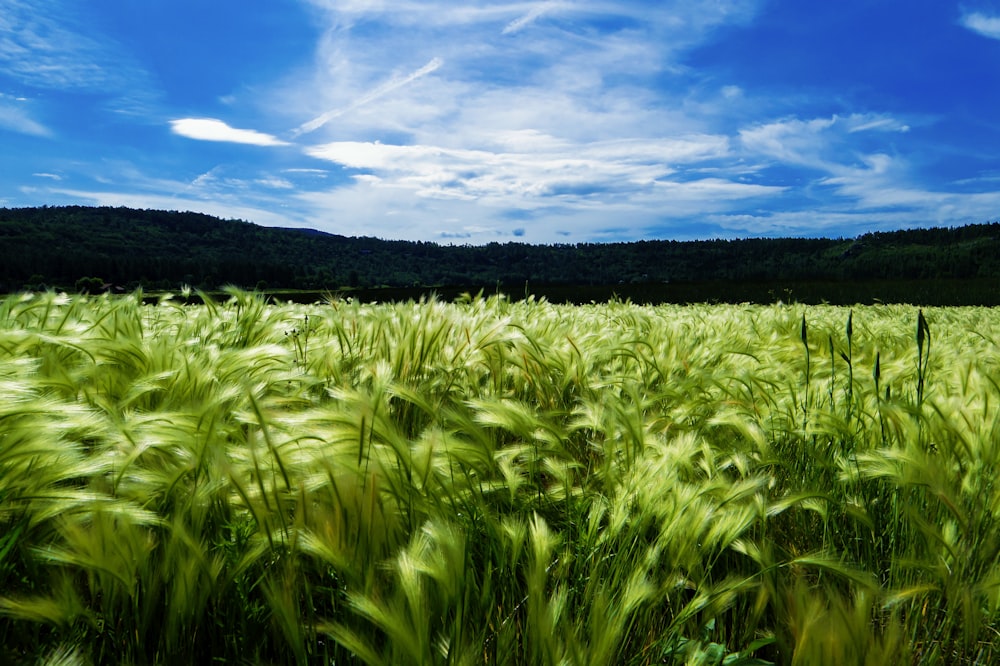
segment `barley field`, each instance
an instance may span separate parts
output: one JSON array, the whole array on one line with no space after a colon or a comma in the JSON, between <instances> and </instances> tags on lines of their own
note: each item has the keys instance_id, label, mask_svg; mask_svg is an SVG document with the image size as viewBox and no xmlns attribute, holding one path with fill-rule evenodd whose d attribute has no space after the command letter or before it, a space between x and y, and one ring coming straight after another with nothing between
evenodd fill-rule
<instances>
[{"instance_id":1,"label":"barley field","mask_svg":"<svg viewBox=\"0 0 1000 666\"><path fill-rule=\"evenodd\" d=\"M469 295L454 302L276 304L234 289L227 298L189 306L185 292L145 306L140 295L95 298L42 292L0 299L0 648L4 664L701 664L996 664L1000 654L1000 311L894 306L640 306L625 301L577 306Z\"/></svg>"}]
</instances>

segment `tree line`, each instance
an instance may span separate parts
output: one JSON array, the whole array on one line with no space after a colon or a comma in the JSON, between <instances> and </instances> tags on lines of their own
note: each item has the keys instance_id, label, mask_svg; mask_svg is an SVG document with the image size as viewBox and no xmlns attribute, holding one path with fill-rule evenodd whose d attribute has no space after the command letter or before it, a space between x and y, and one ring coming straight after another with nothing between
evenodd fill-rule
<instances>
[{"instance_id":1,"label":"tree line","mask_svg":"<svg viewBox=\"0 0 1000 666\"><path fill-rule=\"evenodd\" d=\"M526 283L565 286L798 281L850 283L875 281L1000 279L1000 223L870 233L854 238L763 238L692 241L650 240L625 243L592 243L541 245L496 242L481 246L461 246L334 235L312 230L264 227L241 220L225 220L199 213L107 207L64 207L0 208L0 290L8 292L29 288L73 288L84 278L88 292L101 288L177 289L182 283L207 290L230 284L246 288L332 290L348 287L518 286Z\"/></svg>"}]
</instances>

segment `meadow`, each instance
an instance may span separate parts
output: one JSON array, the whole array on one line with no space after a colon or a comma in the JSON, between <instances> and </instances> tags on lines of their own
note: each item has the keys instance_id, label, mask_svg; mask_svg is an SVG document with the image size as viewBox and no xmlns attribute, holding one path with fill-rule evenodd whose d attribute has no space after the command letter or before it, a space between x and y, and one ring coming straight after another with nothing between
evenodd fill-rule
<instances>
[{"instance_id":1,"label":"meadow","mask_svg":"<svg viewBox=\"0 0 1000 666\"><path fill-rule=\"evenodd\" d=\"M231 289L227 297L188 305L186 292L145 305L142 295L87 297L44 292L0 299L0 646L5 662L55 664L261 663L268 664L968 664L1000 661L1000 340L1000 313L991 309L890 306L716 305L642 306L620 301L574 306L496 296L374 304L343 300L311 305L269 303L258 295Z\"/></svg>"}]
</instances>

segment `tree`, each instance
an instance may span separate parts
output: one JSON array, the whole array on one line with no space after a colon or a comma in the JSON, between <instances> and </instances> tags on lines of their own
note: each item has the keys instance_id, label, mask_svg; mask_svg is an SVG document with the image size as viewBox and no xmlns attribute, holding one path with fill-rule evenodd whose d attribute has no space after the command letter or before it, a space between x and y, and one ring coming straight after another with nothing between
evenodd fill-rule
<instances>
[{"instance_id":1,"label":"tree","mask_svg":"<svg viewBox=\"0 0 1000 666\"><path fill-rule=\"evenodd\" d=\"M75 284L75 288L77 292L85 294L93 294L101 292L103 289L105 284L103 279L96 277L80 277Z\"/></svg>"}]
</instances>

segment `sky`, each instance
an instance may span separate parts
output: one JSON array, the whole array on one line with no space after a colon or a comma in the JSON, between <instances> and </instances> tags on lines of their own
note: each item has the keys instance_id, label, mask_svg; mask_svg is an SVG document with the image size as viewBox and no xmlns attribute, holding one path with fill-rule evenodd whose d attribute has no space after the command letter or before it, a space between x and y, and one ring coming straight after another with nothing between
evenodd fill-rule
<instances>
[{"instance_id":1,"label":"sky","mask_svg":"<svg viewBox=\"0 0 1000 666\"><path fill-rule=\"evenodd\" d=\"M0 0L0 207L80 204L194 211L271 226L312 228L344 235L466 244L498 242L565 243L797 236L851 237L874 231L988 222L1000 219L1000 0L838 0L480 1L416 0L141 0Z\"/></svg>"}]
</instances>

